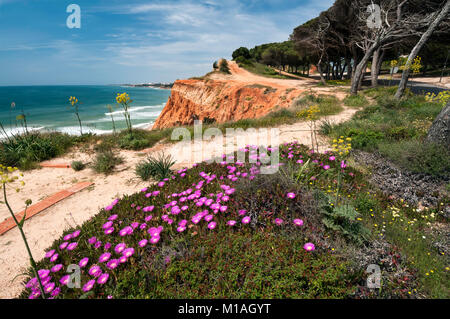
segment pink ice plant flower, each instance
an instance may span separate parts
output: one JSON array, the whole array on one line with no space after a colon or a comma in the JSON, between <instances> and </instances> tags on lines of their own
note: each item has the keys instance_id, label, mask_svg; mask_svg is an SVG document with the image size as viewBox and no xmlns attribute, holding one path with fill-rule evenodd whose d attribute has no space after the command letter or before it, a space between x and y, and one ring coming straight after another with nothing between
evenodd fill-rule
<instances>
[{"instance_id":1,"label":"pink ice plant flower","mask_svg":"<svg viewBox=\"0 0 450 319\"><path fill-rule=\"evenodd\" d=\"M115 229L113 228L115 227L111 227L107 229L105 229L104 233L107 235L109 235L113 233Z\"/></svg>"},{"instance_id":2,"label":"pink ice plant flower","mask_svg":"<svg viewBox=\"0 0 450 319\"><path fill-rule=\"evenodd\" d=\"M279 225L283 224L284 221L282 219L278 218L277 217L274 221L275 224L279 226Z\"/></svg>"},{"instance_id":3,"label":"pink ice plant flower","mask_svg":"<svg viewBox=\"0 0 450 319\"><path fill-rule=\"evenodd\" d=\"M117 254L118 254L122 253L125 249L126 248L126 244L124 243L119 243L121 244L117 244L115 247L115 249L114 249Z\"/></svg>"},{"instance_id":4,"label":"pink ice plant flower","mask_svg":"<svg viewBox=\"0 0 450 319\"><path fill-rule=\"evenodd\" d=\"M74 231L71 235L72 235L72 238L76 238L80 235L81 231L82 230L78 230Z\"/></svg>"},{"instance_id":5,"label":"pink ice plant flower","mask_svg":"<svg viewBox=\"0 0 450 319\"><path fill-rule=\"evenodd\" d=\"M117 268L117 267L120 263L118 259L112 259L108 261L107 266L109 269L113 269Z\"/></svg>"},{"instance_id":6,"label":"pink ice plant flower","mask_svg":"<svg viewBox=\"0 0 450 319\"><path fill-rule=\"evenodd\" d=\"M294 219L293 222L296 226L302 226L303 224L303 220L299 219Z\"/></svg>"},{"instance_id":7,"label":"pink ice plant flower","mask_svg":"<svg viewBox=\"0 0 450 319\"><path fill-rule=\"evenodd\" d=\"M46 253L44 258L51 258L55 252L54 248L53 250L51 250Z\"/></svg>"},{"instance_id":8,"label":"pink ice plant flower","mask_svg":"<svg viewBox=\"0 0 450 319\"><path fill-rule=\"evenodd\" d=\"M105 223L102 225L103 230L104 229L106 229L111 228L111 227L113 224L113 222L111 221L109 221Z\"/></svg>"},{"instance_id":9,"label":"pink ice plant flower","mask_svg":"<svg viewBox=\"0 0 450 319\"><path fill-rule=\"evenodd\" d=\"M247 224L250 223L251 219L250 216L247 216L243 218L242 221L243 224Z\"/></svg>"},{"instance_id":10,"label":"pink ice plant flower","mask_svg":"<svg viewBox=\"0 0 450 319\"><path fill-rule=\"evenodd\" d=\"M307 251L314 251L315 249L315 245L312 243L307 243L302 247Z\"/></svg>"},{"instance_id":11,"label":"pink ice plant flower","mask_svg":"<svg viewBox=\"0 0 450 319\"><path fill-rule=\"evenodd\" d=\"M211 222L208 224L208 228L211 230L215 229L217 225L217 223L215 222Z\"/></svg>"},{"instance_id":12,"label":"pink ice plant flower","mask_svg":"<svg viewBox=\"0 0 450 319\"><path fill-rule=\"evenodd\" d=\"M66 285L68 284L70 279L70 275L66 275L62 277L61 278L59 281L62 285Z\"/></svg>"},{"instance_id":13,"label":"pink ice plant flower","mask_svg":"<svg viewBox=\"0 0 450 319\"><path fill-rule=\"evenodd\" d=\"M294 199L296 197L295 193L290 192L288 193L287 193L286 197L292 199Z\"/></svg>"},{"instance_id":14,"label":"pink ice plant flower","mask_svg":"<svg viewBox=\"0 0 450 319\"><path fill-rule=\"evenodd\" d=\"M236 221L234 220L229 220L227 223L227 225L232 226L236 225Z\"/></svg>"},{"instance_id":15,"label":"pink ice plant flower","mask_svg":"<svg viewBox=\"0 0 450 319\"><path fill-rule=\"evenodd\" d=\"M51 282L47 284L44 288L45 293L50 293L55 287L55 283Z\"/></svg>"},{"instance_id":16,"label":"pink ice plant flower","mask_svg":"<svg viewBox=\"0 0 450 319\"><path fill-rule=\"evenodd\" d=\"M151 243L154 244L158 243L160 239L160 236L158 235L156 236L152 236L152 238L150 240Z\"/></svg>"},{"instance_id":17,"label":"pink ice plant flower","mask_svg":"<svg viewBox=\"0 0 450 319\"><path fill-rule=\"evenodd\" d=\"M108 280L109 278L109 274L107 273L102 274L98 279L97 282L99 284L105 284Z\"/></svg>"},{"instance_id":18,"label":"pink ice plant flower","mask_svg":"<svg viewBox=\"0 0 450 319\"><path fill-rule=\"evenodd\" d=\"M62 264L58 264L56 265L51 268L51 272L56 272L60 271L63 267L63 266Z\"/></svg>"},{"instance_id":19,"label":"pink ice plant flower","mask_svg":"<svg viewBox=\"0 0 450 319\"><path fill-rule=\"evenodd\" d=\"M139 242L138 244L140 248L141 246L141 248L146 246L148 242L148 240L146 239L144 239L140 241Z\"/></svg>"},{"instance_id":20,"label":"pink ice plant flower","mask_svg":"<svg viewBox=\"0 0 450 319\"><path fill-rule=\"evenodd\" d=\"M84 292L87 292L91 290L95 284L96 281L93 279L91 280L90 280L84 285L82 289L83 289Z\"/></svg>"},{"instance_id":21,"label":"pink ice plant flower","mask_svg":"<svg viewBox=\"0 0 450 319\"><path fill-rule=\"evenodd\" d=\"M100 276L100 275L102 272L101 268L97 265L93 265L89 270L88 273L92 276L96 277Z\"/></svg>"},{"instance_id":22,"label":"pink ice plant flower","mask_svg":"<svg viewBox=\"0 0 450 319\"><path fill-rule=\"evenodd\" d=\"M105 253L103 253L99 258L99 263L103 263L109 260L111 256L111 253L107 252Z\"/></svg>"},{"instance_id":23,"label":"pink ice plant flower","mask_svg":"<svg viewBox=\"0 0 450 319\"><path fill-rule=\"evenodd\" d=\"M79 263L79 265L82 269L83 268L88 264L89 260L89 259L90 258L86 257L82 259L81 259Z\"/></svg>"},{"instance_id":24,"label":"pink ice plant flower","mask_svg":"<svg viewBox=\"0 0 450 319\"><path fill-rule=\"evenodd\" d=\"M123 251L123 256L126 256L127 258L131 257L134 253L135 252L134 248L128 248Z\"/></svg>"}]
</instances>

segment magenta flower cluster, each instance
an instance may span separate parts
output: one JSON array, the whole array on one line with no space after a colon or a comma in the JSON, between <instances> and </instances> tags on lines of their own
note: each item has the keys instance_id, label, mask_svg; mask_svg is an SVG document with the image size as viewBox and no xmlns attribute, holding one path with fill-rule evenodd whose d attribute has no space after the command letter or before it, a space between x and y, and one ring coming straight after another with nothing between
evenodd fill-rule
<instances>
[{"instance_id":1,"label":"magenta flower cluster","mask_svg":"<svg viewBox=\"0 0 450 319\"><path fill-rule=\"evenodd\" d=\"M41 269L38 274L44 285L45 293L53 298L59 295L64 287L68 285L71 279L69 274L64 274L66 265L58 261L61 254L69 255L69 259L75 256L74 252L81 245L87 245L92 251L92 256L84 256L75 262L82 269L83 277L82 291L87 292L97 287L107 284L111 277L118 268L130 262L134 255L143 253L147 246L158 244L171 229L181 234L193 227L207 231L215 231L226 228L247 227L258 222L255 214L245 209L235 209L232 198L236 191L232 184L240 179L252 180L260 173L261 159L266 158L266 154L257 154L257 147L248 145L240 151L248 154L249 158L255 161L250 167L239 161L233 164L228 163L235 157L223 155L223 161L219 164L226 170L226 174L219 176L211 172L201 171L198 176L198 180L188 188L168 195L165 191L170 180L185 178L189 172L185 169L180 170L170 179L165 179L159 182L154 189L144 188L140 190L148 206L132 204L129 209L134 211L135 220L131 221L126 219L122 220L119 215L114 213L114 208L120 201L116 199L103 209L109 214L104 223L98 226L107 242L103 242L96 237L83 238L79 229L63 237L63 241L57 248L46 252L45 257L55 264L49 269ZM305 224L302 219L284 220L280 218L274 218L273 223L277 226L291 225L299 228ZM30 298L37 298L41 295L36 278L31 278L25 286L31 290ZM217 183L218 189L217 193L206 192L207 185ZM290 159L298 155L293 152L296 143L292 143L287 155ZM289 192L285 194L286 200L295 200L298 194L294 192ZM304 245L305 251L312 251L316 248L311 242ZM159 203L163 198L164 204L156 206L150 204L157 198ZM302 164L304 159L300 156L297 162ZM126 244L135 240L133 246ZM329 161L334 161L335 157L330 157ZM225 226L221 229L222 222Z\"/></svg>"}]
</instances>

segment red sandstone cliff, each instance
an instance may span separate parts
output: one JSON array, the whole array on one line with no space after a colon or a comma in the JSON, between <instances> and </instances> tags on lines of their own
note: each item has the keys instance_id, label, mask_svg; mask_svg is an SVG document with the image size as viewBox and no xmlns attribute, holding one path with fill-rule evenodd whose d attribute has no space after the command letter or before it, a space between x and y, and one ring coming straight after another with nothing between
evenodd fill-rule
<instances>
[{"instance_id":1,"label":"red sandstone cliff","mask_svg":"<svg viewBox=\"0 0 450 319\"><path fill-rule=\"evenodd\" d=\"M306 80L284 80L265 78L250 73L240 68L233 62L228 62L232 75L226 75L214 73L201 79L178 80L174 84L168 101L162 112L154 124L153 129L158 129L182 125L191 125L196 118L203 120L207 118L212 119L219 123L240 119L261 117L274 110L289 107L294 99L305 91L305 86L310 82Z\"/></svg>"}]
</instances>

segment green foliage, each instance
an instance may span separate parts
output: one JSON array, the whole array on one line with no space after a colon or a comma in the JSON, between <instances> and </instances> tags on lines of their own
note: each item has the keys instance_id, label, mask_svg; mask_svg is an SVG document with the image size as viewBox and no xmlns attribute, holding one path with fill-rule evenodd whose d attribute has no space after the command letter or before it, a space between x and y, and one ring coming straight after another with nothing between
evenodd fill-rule
<instances>
[{"instance_id":1,"label":"green foliage","mask_svg":"<svg viewBox=\"0 0 450 319\"><path fill-rule=\"evenodd\" d=\"M71 166L72 169L76 171L80 171L84 169L86 166L83 162L79 161L72 161Z\"/></svg>"},{"instance_id":2,"label":"green foliage","mask_svg":"<svg viewBox=\"0 0 450 319\"><path fill-rule=\"evenodd\" d=\"M327 229L334 231L352 241L359 244L362 244L368 240L370 236L370 231L361 223L356 219L359 215L359 214L352 205L347 204L335 207L329 198L325 200L322 199L321 206L321 211L324 217L322 221Z\"/></svg>"},{"instance_id":3,"label":"green foliage","mask_svg":"<svg viewBox=\"0 0 450 319\"><path fill-rule=\"evenodd\" d=\"M221 61L220 59L219 66L219 71L226 74L231 74L228 64L227 60L223 59Z\"/></svg>"},{"instance_id":4,"label":"green foliage","mask_svg":"<svg viewBox=\"0 0 450 319\"><path fill-rule=\"evenodd\" d=\"M343 109L339 100L334 96L324 95L320 95L308 94L294 101L293 107L298 108L305 108L314 105L318 105L320 111L317 116L326 116L336 114L342 111Z\"/></svg>"},{"instance_id":5,"label":"green foliage","mask_svg":"<svg viewBox=\"0 0 450 319\"><path fill-rule=\"evenodd\" d=\"M23 170L33 169L39 162L53 158L63 154L65 152L76 143L77 138L61 133L28 133L30 134L16 135L12 137L6 138L0 141L0 163L9 166L16 166Z\"/></svg>"},{"instance_id":6,"label":"green foliage","mask_svg":"<svg viewBox=\"0 0 450 319\"><path fill-rule=\"evenodd\" d=\"M349 121L335 125L327 133L335 138L342 136L347 136L352 138L352 144L354 148L369 151L375 151L380 149L380 144L384 145L384 152L390 159L394 159L395 155L394 152L389 152L388 149L395 149L400 152L396 156L405 157L411 156L408 154L400 155L405 152L394 144L404 141L419 140L424 138L433 120L439 113L441 109L439 103L427 101L424 96L418 95L408 95L404 98L400 100L394 99L395 89L378 87L380 88L370 89L363 92L376 100L376 104L368 106L357 112L353 118Z\"/></svg>"},{"instance_id":7,"label":"green foliage","mask_svg":"<svg viewBox=\"0 0 450 319\"><path fill-rule=\"evenodd\" d=\"M432 176L446 178L450 178L450 152L448 148L442 145L424 142L416 139L406 140L393 143L381 143L379 147L379 152L403 168L416 173L424 173Z\"/></svg>"},{"instance_id":8,"label":"green foliage","mask_svg":"<svg viewBox=\"0 0 450 319\"><path fill-rule=\"evenodd\" d=\"M352 145L354 148L366 150L374 150L378 147L378 142L382 140L385 136L384 133L376 131L365 129L359 129L355 128L348 130L346 136L352 138Z\"/></svg>"},{"instance_id":9,"label":"green foliage","mask_svg":"<svg viewBox=\"0 0 450 319\"><path fill-rule=\"evenodd\" d=\"M234 59L237 64L238 62L238 65L242 67L244 65L248 66L252 66L253 64L252 60L246 58L242 56L240 56L235 59Z\"/></svg>"},{"instance_id":10,"label":"green foliage","mask_svg":"<svg viewBox=\"0 0 450 319\"><path fill-rule=\"evenodd\" d=\"M232 53L232 58L237 62L236 60L240 57L241 57L248 60L249 58L250 60L251 56L249 50L245 47L240 47Z\"/></svg>"},{"instance_id":11,"label":"green foliage","mask_svg":"<svg viewBox=\"0 0 450 319\"><path fill-rule=\"evenodd\" d=\"M206 234L196 239L202 243L191 250L187 256L173 257L164 270L154 266L150 268L150 276L139 275L137 270L133 272L135 276L126 276L136 283L140 281L141 285L126 285L135 287L142 286L148 286L147 294L134 297L157 298L293 298L299 299L308 298L341 298L347 296L352 290L355 284L352 274L346 271L346 263L325 253L319 253L311 256L303 250L301 238L287 239L272 234L256 233L232 233L222 232L214 234ZM122 285L125 290L123 295L127 295L128 288Z\"/></svg>"},{"instance_id":12,"label":"green foliage","mask_svg":"<svg viewBox=\"0 0 450 319\"><path fill-rule=\"evenodd\" d=\"M243 68L252 73L266 77L284 79L290 79L291 77L281 74L273 68L257 62L253 62L249 63L242 63L238 64Z\"/></svg>"},{"instance_id":13,"label":"green foliage","mask_svg":"<svg viewBox=\"0 0 450 319\"><path fill-rule=\"evenodd\" d=\"M344 102L344 105L352 107L364 107L368 105L369 103L365 96L359 94L357 95L350 95L345 98L343 102Z\"/></svg>"},{"instance_id":14,"label":"green foliage","mask_svg":"<svg viewBox=\"0 0 450 319\"><path fill-rule=\"evenodd\" d=\"M93 170L98 173L109 174L111 174L116 166L122 163L123 163L123 158L119 156L112 150L104 150L102 151L97 153L93 163L92 166Z\"/></svg>"},{"instance_id":15,"label":"green foliage","mask_svg":"<svg viewBox=\"0 0 450 319\"><path fill-rule=\"evenodd\" d=\"M118 144L119 142L119 147L123 149L138 150L144 149L150 145L149 141L143 136L143 137L136 136L136 133L131 134L129 133L120 136L119 139Z\"/></svg>"},{"instance_id":16,"label":"green foliage","mask_svg":"<svg viewBox=\"0 0 450 319\"><path fill-rule=\"evenodd\" d=\"M162 180L165 178L169 178L172 174L171 167L176 163L171 155L165 155L164 153L160 153L157 157L150 156L146 160L142 161L137 165L136 170L136 175L140 177L142 180L147 181L151 178L158 180Z\"/></svg>"}]
</instances>

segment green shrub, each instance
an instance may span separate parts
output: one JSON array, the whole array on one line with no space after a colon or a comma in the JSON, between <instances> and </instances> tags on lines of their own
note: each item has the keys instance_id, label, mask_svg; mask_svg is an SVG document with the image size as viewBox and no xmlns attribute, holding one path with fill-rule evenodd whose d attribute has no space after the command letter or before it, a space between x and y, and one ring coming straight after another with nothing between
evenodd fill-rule
<instances>
[{"instance_id":1,"label":"green shrub","mask_svg":"<svg viewBox=\"0 0 450 319\"><path fill-rule=\"evenodd\" d=\"M98 173L109 174L111 174L116 166L122 163L123 163L123 158L119 156L111 150L104 150L106 151L98 152L97 154L92 165L93 170Z\"/></svg>"},{"instance_id":2,"label":"green shrub","mask_svg":"<svg viewBox=\"0 0 450 319\"><path fill-rule=\"evenodd\" d=\"M83 162L79 161L72 161L71 166L72 169L76 171L80 171L84 169L86 165Z\"/></svg>"},{"instance_id":3,"label":"green shrub","mask_svg":"<svg viewBox=\"0 0 450 319\"><path fill-rule=\"evenodd\" d=\"M130 286L135 287L135 297L156 298L290 298L302 299L309 298L342 298L348 296L354 289L356 283L346 263L331 255L324 253L319 253L312 257L302 248L304 243L300 237L293 239L282 238L274 234L254 233L232 233L223 232L216 234L207 234L197 239L202 242L185 256L180 257L176 254L163 270L154 264L150 268L150 277L137 271L127 277L133 284L124 284L119 288L122 296L129 295ZM143 291L137 291L138 287L148 287L146 294L142 295Z\"/></svg>"},{"instance_id":4,"label":"green shrub","mask_svg":"<svg viewBox=\"0 0 450 319\"><path fill-rule=\"evenodd\" d=\"M376 98L377 104L381 107L388 109L397 109L401 107L402 106L402 102L398 100L394 97L389 95L382 95Z\"/></svg>"},{"instance_id":5,"label":"green shrub","mask_svg":"<svg viewBox=\"0 0 450 319\"><path fill-rule=\"evenodd\" d=\"M321 121L319 130L322 135L330 135L333 130L333 125L330 121L326 120L322 120L324 121Z\"/></svg>"},{"instance_id":6,"label":"green shrub","mask_svg":"<svg viewBox=\"0 0 450 319\"><path fill-rule=\"evenodd\" d=\"M240 56L236 58L235 61L237 63L241 66L242 65L246 65L250 66L254 63L251 60L246 58L242 56Z\"/></svg>"},{"instance_id":7,"label":"green shrub","mask_svg":"<svg viewBox=\"0 0 450 319\"><path fill-rule=\"evenodd\" d=\"M149 156L146 160L142 161L137 165L136 170L136 175L140 177L142 180L147 181L151 178L153 178L156 180L162 180L165 178L169 178L172 174L171 167L176 163L170 155L164 155L164 153L161 153L156 157Z\"/></svg>"},{"instance_id":8,"label":"green shrub","mask_svg":"<svg viewBox=\"0 0 450 319\"><path fill-rule=\"evenodd\" d=\"M397 87L393 86L394 87L387 87L377 86L379 87L367 89L362 92L369 97L376 98L380 96L385 96L387 95L394 96L397 90Z\"/></svg>"},{"instance_id":9,"label":"green shrub","mask_svg":"<svg viewBox=\"0 0 450 319\"><path fill-rule=\"evenodd\" d=\"M361 223L357 219L359 214L354 207L348 204L336 207L330 204L332 200L327 196L322 196L320 200L321 204L320 206L322 214L324 216L322 221L327 229L331 230L358 244L362 244L368 240L370 236L370 231Z\"/></svg>"},{"instance_id":10,"label":"green shrub","mask_svg":"<svg viewBox=\"0 0 450 319\"><path fill-rule=\"evenodd\" d=\"M17 135L0 141L0 163L1 163L7 166L16 166L23 170L34 168L36 164L42 161L54 158L66 152L69 148L75 144L75 138L67 134L57 133L29 133L31 134Z\"/></svg>"},{"instance_id":11,"label":"green shrub","mask_svg":"<svg viewBox=\"0 0 450 319\"><path fill-rule=\"evenodd\" d=\"M228 74L231 74L228 64L227 60L223 59L220 61L219 70L220 72Z\"/></svg>"},{"instance_id":12,"label":"green shrub","mask_svg":"<svg viewBox=\"0 0 450 319\"><path fill-rule=\"evenodd\" d=\"M366 150L373 150L377 149L378 143L386 136L382 132L374 131L366 129L359 129L353 128L348 130L346 136L352 138L352 147L354 148Z\"/></svg>"},{"instance_id":13,"label":"green shrub","mask_svg":"<svg viewBox=\"0 0 450 319\"><path fill-rule=\"evenodd\" d=\"M144 134L136 134L136 132L132 133L134 134L129 134L129 133L121 135L118 142L119 143L119 147L123 149L134 150L140 150L145 148L149 146L150 145L149 140L145 138Z\"/></svg>"},{"instance_id":14,"label":"green shrub","mask_svg":"<svg viewBox=\"0 0 450 319\"><path fill-rule=\"evenodd\" d=\"M364 107L368 105L369 103L365 96L359 94L357 95L350 95L345 98L343 102L344 102L344 105L352 107Z\"/></svg>"},{"instance_id":15,"label":"green shrub","mask_svg":"<svg viewBox=\"0 0 450 319\"><path fill-rule=\"evenodd\" d=\"M450 151L444 146L415 139L390 143L381 143L379 146L379 152L403 168L412 172L428 174L432 176L446 178L450 177Z\"/></svg>"},{"instance_id":16,"label":"green shrub","mask_svg":"<svg viewBox=\"0 0 450 319\"><path fill-rule=\"evenodd\" d=\"M353 204L359 213L364 214L369 214L376 211L378 207L378 203L376 199L366 193L358 193L353 201Z\"/></svg>"},{"instance_id":17,"label":"green shrub","mask_svg":"<svg viewBox=\"0 0 450 319\"><path fill-rule=\"evenodd\" d=\"M335 96L321 95L317 95L310 94L297 99L293 104L293 108L304 108L313 105L318 105L320 111L318 115L321 116L326 116L336 114L342 111L343 109L339 100Z\"/></svg>"},{"instance_id":18,"label":"green shrub","mask_svg":"<svg viewBox=\"0 0 450 319\"><path fill-rule=\"evenodd\" d=\"M416 134L416 133L415 129L411 127L401 126L396 126L398 127L394 127L390 128L387 134L388 137L394 140L401 140L413 138Z\"/></svg>"}]
</instances>

